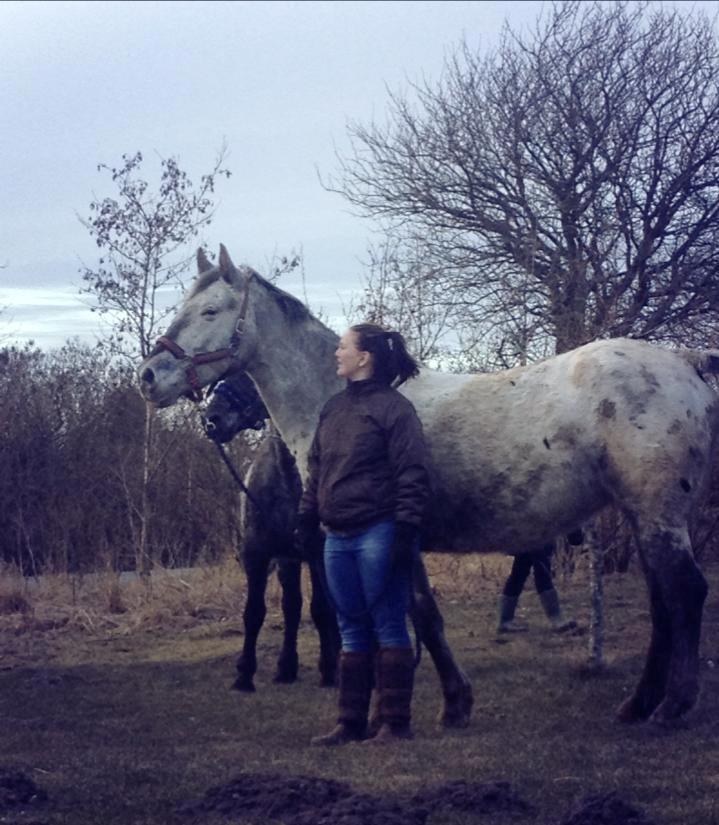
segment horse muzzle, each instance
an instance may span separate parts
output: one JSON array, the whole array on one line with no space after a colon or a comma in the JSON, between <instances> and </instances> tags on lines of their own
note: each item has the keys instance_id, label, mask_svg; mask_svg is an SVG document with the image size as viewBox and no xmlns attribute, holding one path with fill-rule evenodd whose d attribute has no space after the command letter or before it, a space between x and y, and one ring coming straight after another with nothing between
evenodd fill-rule
<instances>
[{"instance_id":1,"label":"horse muzzle","mask_svg":"<svg viewBox=\"0 0 719 825\"><path fill-rule=\"evenodd\" d=\"M175 364L170 364L167 369L157 357L145 360L137 370L138 385L143 398L148 402L159 408L171 406L182 396L193 391L186 381L182 372L172 368Z\"/></svg>"}]
</instances>

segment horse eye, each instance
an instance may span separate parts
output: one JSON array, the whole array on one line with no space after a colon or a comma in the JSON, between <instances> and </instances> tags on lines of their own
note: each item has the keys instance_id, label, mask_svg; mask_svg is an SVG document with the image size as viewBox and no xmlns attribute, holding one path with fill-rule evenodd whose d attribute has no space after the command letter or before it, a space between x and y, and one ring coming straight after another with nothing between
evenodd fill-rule
<instances>
[{"instance_id":1,"label":"horse eye","mask_svg":"<svg viewBox=\"0 0 719 825\"><path fill-rule=\"evenodd\" d=\"M203 317L213 317L217 315L218 311L213 307L207 307L201 313Z\"/></svg>"}]
</instances>

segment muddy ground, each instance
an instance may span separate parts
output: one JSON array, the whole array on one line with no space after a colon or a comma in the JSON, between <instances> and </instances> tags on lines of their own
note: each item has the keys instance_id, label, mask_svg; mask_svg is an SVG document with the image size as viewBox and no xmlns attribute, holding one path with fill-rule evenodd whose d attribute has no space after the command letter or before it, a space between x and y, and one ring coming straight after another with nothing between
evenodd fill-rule
<instances>
[{"instance_id":1,"label":"muddy ground","mask_svg":"<svg viewBox=\"0 0 719 825\"><path fill-rule=\"evenodd\" d=\"M243 640L241 593L234 604L229 581L213 582L191 603L167 601L154 610L104 613L65 603L0 613L0 825L459 825L715 825L719 820L717 777L719 773L719 592L717 571L712 571L701 649L702 693L696 710L675 730L616 725L613 712L640 675L651 622L640 577L612 577L606 581L606 666L599 674L586 671L588 602L583 582L559 580L566 612L579 619L579 631L568 635L551 634L534 593L524 594L519 615L527 632L499 638L494 631L496 597L503 576L474 583L474 592L455 594L447 584L437 591L450 642L475 688L475 709L468 729L444 730L435 724L441 694L430 658L425 654L416 675L412 742L380 747L358 744L328 750L309 747L310 738L335 722L336 692L318 687L316 635L309 619L303 620L299 637L300 672L297 684L280 686L272 681L283 632L278 598L272 595L258 650L257 693L231 691L237 654ZM185 600L188 587L183 581L176 590ZM225 587L225 602L216 596Z\"/></svg>"},{"instance_id":2,"label":"muddy ground","mask_svg":"<svg viewBox=\"0 0 719 825\"><path fill-rule=\"evenodd\" d=\"M175 813L178 820L193 823L205 821L210 814L217 814L231 822L275 822L284 825L425 825L433 813L459 811L472 816L478 823L490 821L498 814L509 815L519 821L536 821L536 810L517 793L508 782L477 783L453 782L436 786L407 798L378 797L357 792L348 784L314 777L253 774L244 774L227 784L210 788L202 798L179 805ZM46 792L20 771L0 768L0 821L5 825L48 825L52 820L52 804ZM644 812L612 793L586 797L565 816L552 821L549 825L654 825Z\"/></svg>"}]
</instances>

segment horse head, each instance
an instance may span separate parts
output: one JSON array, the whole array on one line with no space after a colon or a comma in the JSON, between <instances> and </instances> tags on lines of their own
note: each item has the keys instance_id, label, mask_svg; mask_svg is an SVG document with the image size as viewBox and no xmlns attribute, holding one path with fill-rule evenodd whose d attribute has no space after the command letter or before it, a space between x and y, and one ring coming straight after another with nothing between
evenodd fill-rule
<instances>
[{"instance_id":1,"label":"horse head","mask_svg":"<svg viewBox=\"0 0 719 825\"><path fill-rule=\"evenodd\" d=\"M260 276L248 267L235 267L225 247L221 245L218 262L215 266L207 259L202 249L197 252L198 276L166 333L157 342L153 350L137 369L141 391L146 400L160 407L170 406L183 396L197 396L202 388L220 379L231 366L241 367L241 357L247 348L244 343L253 336L245 334L253 322L249 296L252 279Z\"/></svg>"},{"instance_id":2,"label":"horse head","mask_svg":"<svg viewBox=\"0 0 719 825\"><path fill-rule=\"evenodd\" d=\"M264 426L269 414L252 380L243 370L225 378L216 385L203 416L205 432L208 437L220 443L227 443L238 433L247 429L261 430Z\"/></svg>"}]
</instances>

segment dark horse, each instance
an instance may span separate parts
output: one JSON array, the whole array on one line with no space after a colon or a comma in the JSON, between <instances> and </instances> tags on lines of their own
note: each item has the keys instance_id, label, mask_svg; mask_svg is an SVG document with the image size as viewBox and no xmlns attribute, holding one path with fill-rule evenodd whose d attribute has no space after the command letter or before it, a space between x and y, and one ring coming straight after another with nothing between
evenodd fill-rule
<instances>
[{"instance_id":1,"label":"dark horse","mask_svg":"<svg viewBox=\"0 0 719 825\"><path fill-rule=\"evenodd\" d=\"M298 677L297 635L302 611L301 566L293 547L293 531L302 487L295 461L270 423L269 430L258 449L246 481L249 497L243 497L242 514L242 540L238 556L247 577L247 596L243 617L245 633L242 652L237 662L237 676L234 686L238 690L255 691L254 678L257 668L256 652L257 640L266 616L265 593L272 562L276 561L278 576L282 591L282 609L284 620L284 635L274 678L275 683L293 683ZM216 443L225 444L241 431L249 429L262 430L268 425L269 415L250 377L245 372L237 372L216 385L204 415L205 433ZM319 634L320 646L319 668L322 686L334 686L340 641L335 614L328 602L320 578L323 572L311 563L310 572L312 583L311 616Z\"/></svg>"}]
</instances>

